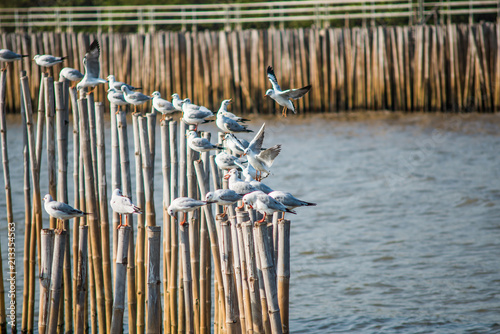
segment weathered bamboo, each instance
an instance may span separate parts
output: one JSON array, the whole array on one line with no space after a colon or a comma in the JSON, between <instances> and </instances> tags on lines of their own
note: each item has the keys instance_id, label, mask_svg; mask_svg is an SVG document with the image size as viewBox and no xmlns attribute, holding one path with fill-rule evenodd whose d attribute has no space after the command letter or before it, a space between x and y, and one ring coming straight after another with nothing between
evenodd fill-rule
<instances>
[{"instance_id":1,"label":"weathered bamboo","mask_svg":"<svg viewBox=\"0 0 500 334\"><path fill-rule=\"evenodd\" d=\"M39 275L40 287L39 315L38 326L39 333L42 334L46 333L48 325L50 294L51 273L53 256L54 246L54 230L48 229L43 229L41 236L42 249L41 262L41 266Z\"/></svg>"},{"instance_id":2,"label":"weathered bamboo","mask_svg":"<svg viewBox=\"0 0 500 334\"><path fill-rule=\"evenodd\" d=\"M75 300L76 304L75 309L75 334L81 334L85 333L85 322L84 318L85 310L85 302L87 294L87 282L88 260L88 226L82 224L79 228L78 256L77 269L75 272L76 280L76 296Z\"/></svg>"},{"instance_id":3,"label":"weathered bamboo","mask_svg":"<svg viewBox=\"0 0 500 334\"><path fill-rule=\"evenodd\" d=\"M252 333L256 331L253 328L252 309L250 293L248 282L248 274L244 240L243 237L242 223L248 220L248 213L246 212L237 210L237 216L236 237L238 242L239 262L240 260L241 276L242 292L243 306L245 317L245 322L246 331Z\"/></svg>"},{"instance_id":4,"label":"weathered bamboo","mask_svg":"<svg viewBox=\"0 0 500 334\"><path fill-rule=\"evenodd\" d=\"M278 299L280 311L283 333L289 333L289 292L290 270L290 220L282 220L278 222L278 242L279 246L277 264L277 275L278 295Z\"/></svg>"},{"instance_id":5,"label":"weathered bamboo","mask_svg":"<svg viewBox=\"0 0 500 334\"><path fill-rule=\"evenodd\" d=\"M139 215L137 222L137 230L136 253L135 262L136 260L136 277L137 311L137 324L136 322L137 333L143 333L145 328L145 274L145 215ZM136 204L143 209L145 200L144 195L144 185L143 170L142 166L144 157L141 153L140 133L142 130L140 127L139 120L140 116L136 115L132 115L132 123L134 139L134 146L136 185Z\"/></svg>"},{"instance_id":6,"label":"weathered bamboo","mask_svg":"<svg viewBox=\"0 0 500 334\"><path fill-rule=\"evenodd\" d=\"M110 331L113 334L119 334L123 332L123 321L125 305L125 290L127 271L127 262L132 259L128 259L128 250L130 237L130 233L132 229L130 226L123 226L119 229L118 236L118 243L115 272L116 272L114 288L114 297L112 321ZM136 327L129 323L129 328Z\"/></svg>"},{"instance_id":7,"label":"weathered bamboo","mask_svg":"<svg viewBox=\"0 0 500 334\"><path fill-rule=\"evenodd\" d=\"M56 163L55 146L55 123L54 119L55 113L54 86L53 77L46 77L44 80L45 105L46 131L47 162L49 193L55 198L57 198ZM52 229L56 228L56 219L50 216L50 226Z\"/></svg>"},{"instance_id":8,"label":"weathered bamboo","mask_svg":"<svg viewBox=\"0 0 500 334\"><path fill-rule=\"evenodd\" d=\"M5 117L6 113L5 106L6 80L6 71L2 71L0 77L0 138L2 154L2 161L4 174L5 198L8 232L13 225L15 227L13 218L12 203L10 180L9 164L7 144L7 136L6 121ZM2 285L0 288L0 329L2 332L6 332L6 327L7 323L5 315L5 308L4 289ZM0 261L0 282L3 282L3 266L1 258ZM9 261L9 263L14 263L14 268L10 267L9 272L15 272L15 261ZM9 259L10 257L10 251L9 253Z\"/></svg>"},{"instance_id":9,"label":"weathered bamboo","mask_svg":"<svg viewBox=\"0 0 500 334\"><path fill-rule=\"evenodd\" d=\"M189 232L190 224L186 223L186 224L180 226L179 230L180 242L180 255L182 263L183 275L184 302L185 310L185 319L186 325L185 329L186 333L194 333L194 322L193 315L194 317L193 304L192 279L191 273L190 262Z\"/></svg>"},{"instance_id":10,"label":"weathered bamboo","mask_svg":"<svg viewBox=\"0 0 500 334\"><path fill-rule=\"evenodd\" d=\"M230 230L231 236L232 258L232 262L234 270L234 282L235 280L237 298L239 315L240 329L241 332L245 333L247 332L246 321L246 314L245 310L244 301L242 281L242 271L241 264L238 241L237 230L237 223L233 205L229 207Z\"/></svg>"},{"instance_id":11,"label":"weathered bamboo","mask_svg":"<svg viewBox=\"0 0 500 334\"><path fill-rule=\"evenodd\" d=\"M139 117L139 134L142 162L146 207L146 226L156 226L156 216L154 202L154 157L152 151L154 151L150 144L151 140L149 139L150 131L147 125L145 117Z\"/></svg>"},{"instance_id":12,"label":"weathered bamboo","mask_svg":"<svg viewBox=\"0 0 500 334\"><path fill-rule=\"evenodd\" d=\"M55 235L52 266L50 284L50 300L48 324L48 333L55 333L57 329L58 321L60 297L62 292L63 268L64 261L65 245L67 238L67 231L63 230Z\"/></svg>"},{"instance_id":13,"label":"weathered bamboo","mask_svg":"<svg viewBox=\"0 0 500 334\"><path fill-rule=\"evenodd\" d=\"M121 175L120 170L120 163L119 148L117 126L116 113L118 110L118 106L114 104L111 104L110 111L110 126L111 148L111 189L121 189L121 185L120 178ZM112 220L112 224L113 250L112 260L113 266L113 275L115 275L114 265L116 262L116 256L118 237L119 213L113 212Z\"/></svg>"},{"instance_id":14,"label":"weathered bamboo","mask_svg":"<svg viewBox=\"0 0 500 334\"><path fill-rule=\"evenodd\" d=\"M161 332L161 293L160 289L161 279L160 273L161 235L161 227L157 226L147 226L147 236L148 240L147 244L148 248L147 285L148 286L147 293L147 304L148 308L147 312L146 333L151 334Z\"/></svg>"},{"instance_id":15,"label":"weathered bamboo","mask_svg":"<svg viewBox=\"0 0 500 334\"><path fill-rule=\"evenodd\" d=\"M111 277L110 248L109 221L106 170L105 132L104 113L104 104L97 102L95 104L96 137L97 153L98 190L99 200L100 226L100 230L102 253L102 259L104 286L106 309L106 316L107 328L110 328L111 322L113 299L113 295Z\"/></svg>"},{"instance_id":16,"label":"weathered bamboo","mask_svg":"<svg viewBox=\"0 0 500 334\"><path fill-rule=\"evenodd\" d=\"M131 185L130 167L128 143L126 117L125 111L120 111L116 116L117 121L118 135L120 150L121 172L121 182L124 195L130 198L132 194ZM127 281L128 283L127 294L129 323L133 324L136 323L137 315L137 305L136 307L137 299L135 285L135 264L133 260L127 261ZM128 249L128 259L134 259L133 222L132 216L130 215L126 217L128 225L132 227L132 231L130 234L130 243ZM129 330L131 334L136 332L136 326L129 326Z\"/></svg>"},{"instance_id":17,"label":"weathered bamboo","mask_svg":"<svg viewBox=\"0 0 500 334\"><path fill-rule=\"evenodd\" d=\"M89 131L89 123L86 100L82 99L78 100L80 115L80 125L81 139L84 143L82 152L85 176L85 185L86 211L92 213L87 216L87 221L90 231L90 239L93 268L95 283L98 321L101 331L106 331L106 315L105 304L104 281L102 263L100 233L98 226L99 222L99 217L97 209L97 203L94 179L94 169L92 165L90 142L91 134Z\"/></svg>"},{"instance_id":18,"label":"weathered bamboo","mask_svg":"<svg viewBox=\"0 0 500 334\"><path fill-rule=\"evenodd\" d=\"M169 279L169 293L170 299L169 303L170 321L171 328L170 333L177 333L178 326L177 317L178 312L176 300L177 300L177 282L178 260L178 225L172 217L170 220L170 225L171 231L170 235L171 251L171 255ZM170 198L174 199L178 197L178 169L177 134L177 122L172 120L169 124L170 130L170 152L171 174L171 193Z\"/></svg>"}]
</instances>

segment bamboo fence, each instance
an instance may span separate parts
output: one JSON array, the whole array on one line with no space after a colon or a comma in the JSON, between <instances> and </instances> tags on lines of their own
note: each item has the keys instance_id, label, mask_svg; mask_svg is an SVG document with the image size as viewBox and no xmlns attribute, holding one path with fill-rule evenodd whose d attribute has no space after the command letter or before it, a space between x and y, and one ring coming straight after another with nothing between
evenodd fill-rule
<instances>
[{"instance_id":1,"label":"bamboo fence","mask_svg":"<svg viewBox=\"0 0 500 334\"><path fill-rule=\"evenodd\" d=\"M101 45L101 78L113 73L120 80L141 88L148 94L157 90L167 97L176 92L212 109L217 109L222 99L233 98L234 109L242 113L276 113L278 106L262 94L270 87L266 74L267 65L272 65L282 88L296 88L311 84L313 88L303 99L296 101L299 113L356 110L435 111L465 111L492 112L500 109L500 24L486 22L473 25L459 24L437 25L308 29L175 32L157 32L142 34L92 33L1 33L0 46L27 55L44 54L64 55L68 57L64 64L55 66L52 71L55 79L63 65L83 70L82 61L86 46L96 37ZM42 70L28 57L11 66L7 79L6 109L15 113L20 107L19 70L25 69L30 80L31 97L37 95ZM96 99L107 104L104 88L97 89Z\"/></svg>"}]
</instances>

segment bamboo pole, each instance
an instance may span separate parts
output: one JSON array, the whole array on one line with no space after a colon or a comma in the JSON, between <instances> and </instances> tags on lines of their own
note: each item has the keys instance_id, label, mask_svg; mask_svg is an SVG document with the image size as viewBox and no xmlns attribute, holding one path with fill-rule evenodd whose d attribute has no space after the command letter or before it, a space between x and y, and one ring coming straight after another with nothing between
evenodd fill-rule
<instances>
[{"instance_id":1,"label":"bamboo pole","mask_svg":"<svg viewBox=\"0 0 500 334\"><path fill-rule=\"evenodd\" d=\"M147 226L147 233L148 258L147 275L148 279L147 286L148 286L147 293L147 304L148 308L147 313L147 318L146 333L150 334L161 333L161 297L160 286L161 282L160 271L160 259L161 231L161 227L157 226Z\"/></svg>"},{"instance_id":2,"label":"bamboo pole","mask_svg":"<svg viewBox=\"0 0 500 334\"><path fill-rule=\"evenodd\" d=\"M282 220L278 222L278 241L279 247L277 263L277 271L278 299L280 311L283 333L289 333L289 292L290 270L290 220Z\"/></svg>"},{"instance_id":3,"label":"bamboo pole","mask_svg":"<svg viewBox=\"0 0 500 334\"><path fill-rule=\"evenodd\" d=\"M169 129L169 121L163 120L160 125L161 141L162 170L163 186L163 199L162 203L163 221L163 250L164 254L163 259L163 293L164 298L163 302L164 312L163 316L164 322L163 327L166 332L170 332L169 293L168 284L169 274L171 267L171 255L170 232L170 217L167 212L167 209L171 201L170 198L170 151L169 140L170 136Z\"/></svg>"},{"instance_id":4,"label":"bamboo pole","mask_svg":"<svg viewBox=\"0 0 500 334\"><path fill-rule=\"evenodd\" d=\"M231 238L232 256L234 272L234 280L236 284L236 290L238 306L239 317L240 327L241 327L240 331L244 333L248 332L247 331L246 322L246 312L244 302L243 290L242 281L242 271L241 264L238 241L237 230L236 224L237 226L236 216L234 211L234 207L231 205L229 208L230 230Z\"/></svg>"},{"instance_id":5,"label":"bamboo pole","mask_svg":"<svg viewBox=\"0 0 500 334\"><path fill-rule=\"evenodd\" d=\"M58 322L59 310L59 306L62 289L63 270L65 246L68 232L63 230L55 235L54 246L53 252L54 256L52 263L50 285L50 305L49 303L48 333L56 333Z\"/></svg>"},{"instance_id":6,"label":"bamboo pole","mask_svg":"<svg viewBox=\"0 0 500 334\"><path fill-rule=\"evenodd\" d=\"M180 242L180 251L182 264L183 274L184 303L185 309L185 320L186 324L185 331L187 333L194 333L194 320L193 303L192 280L190 264L189 229L190 224L186 223L186 224L180 226L179 230Z\"/></svg>"},{"instance_id":7,"label":"bamboo pole","mask_svg":"<svg viewBox=\"0 0 500 334\"><path fill-rule=\"evenodd\" d=\"M54 230L48 229L43 229L41 232L42 253L41 258L41 264L39 276L40 286L39 316L38 325L38 329L40 334L46 333L48 325L50 294L51 271L54 247Z\"/></svg>"},{"instance_id":8,"label":"bamboo pole","mask_svg":"<svg viewBox=\"0 0 500 334\"><path fill-rule=\"evenodd\" d=\"M259 248L255 241L255 233L254 236L254 243L253 245L255 254L256 264L256 270L259 283L259 293L260 299L262 320L264 328L264 333L271 333L271 325L270 320L267 300L266 293L264 286L264 281L260 256ZM254 223L255 221L255 214L256 214L255 210L251 210L254 212L249 214Z\"/></svg>"},{"instance_id":9,"label":"bamboo pole","mask_svg":"<svg viewBox=\"0 0 500 334\"><path fill-rule=\"evenodd\" d=\"M47 162L49 193L55 198L57 198L56 163L55 146L55 124L54 120L55 112L54 89L53 77L46 77L44 80L45 107L46 129ZM50 226L52 229L56 228L56 219L50 216Z\"/></svg>"},{"instance_id":10,"label":"bamboo pole","mask_svg":"<svg viewBox=\"0 0 500 334\"><path fill-rule=\"evenodd\" d=\"M150 146L151 140L149 136L151 131L148 126L144 117L139 117L139 135L141 152L145 194L146 206L146 226L156 226L156 216L154 202L154 156L153 154L154 148Z\"/></svg>"},{"instance_id":11,"label":"bamboo pole","mask_svg":"<svg viewBox=\"0 0 500 334\"><path fill-rule=\"evenodd\" d=\"M171 234L170 232L171 255L169 279L169 292L170 300L169 302L171 333L177 333L178 325L177 319L178 311L176 300L177 300L177 282L178 260L178 225L173 218L170 221ZM177 132L177 122L172 120L169 124L170 134L170 150L171 172L171 193L170 198L174 199L178 197L178 173Z\"/></svg>"},{"instance_id":12,"label":"bamboo pole","mask_svg":"<svg viewBox=\"0 0 500 334\"><path fill-rule=\"evenodd\" d=\"M128 146L126 115L124 111L120 111L116 116L117 121L118 135L120 150L121 172L121 176L122 190L124 190L124 195L130 198L132 194L131 185L130 166ZM127 216L127 224L132 227L132 232L130 233L130 237L128 251L128 258L132 260L127 262L127 280L128 284L127 293L129 323L135 324L137 320L137 299L135 285L135 265L133 259L135 258L134 254L133 233L133 220L131 215ZM136 326L129 326L129 330L131 334L136 332Z\"/></svg>"},{"instance_id":13,"label":"bamboo pole","mask_svg":"<svg viewBox=\"0 0 500 334\"><path fill-rule=\"evenodd\" d=\"M121 177L120 168L119 144L118 139L117 124L116 113L118 110L118 106L114 104L111 104L110 109L110 126L111 148L111 189L121 189L121 185L120 178ZM116 256L118 237L119 213L113 212L112 220L112 224L113 250L112 260L113 266L113 275L116 275L115 270Z\"/></svg>"},{"instance_id":14,"label":"bamboo pole","mask_svg":"<svg viewBox=\"0 0 500 334\"><path fill-rule=\"evenodd\" d=\"M117 251L115 272L116 270L114 289L114 297L112 321L110 331L111 334L119 334L123 332L123 321L125 305L125 287L127 280L126 278L128 269L127 268L127 262L129 261L128 254L128 250L130 237L130 233L132 229L130 226L123 226L119 229L118 236L118 246ZM129 323L129 328L136 327Z\"/></svg>"},{"instance_id":15,"label":"bamboo pole","mask_svg":"<svg viewBox=\"0 0 500 334\"><path fill-rule=\"evenodd\" d=\"M75 272L76 279L75 318L75 334L81 334L85 333L84 318L85 301L87 293L87 282L88 260L88 226L83 225L79 227L78 258L77 269Z\"/></svg>"},{"instance_id":16,"label":"bamboo pole","mask_svg":"<svg viewBox=\"0 0 500 334\"><path fill-rule=\"evenodd\" d=\"M9 162L7 144L7 132L5 115L6 115L5 105L6 81L6 71L2 71L0 77L0 139L2 150L2 160L4 175L5 197L6 213L8 232L15 224L13 218L11 189L10 180ZM0 288L0 329L2 333L6 333L6 326L7 325L5 309L4 289L2 285ZM1 258L0 260L0 282L4 282L3 275L3 266ZM9 264L9 272L15 272L15 264L13 269ZM9 263L15 263L15 261L9 261ZM10 257L10 251L9 253L9 259Z\"/></svg>"},{"instance_id":17,"label":"bamboo pole","mask_svg":"<svg viewBox=\"0 0 500 334\"><path fill-rule=\"evenodd\" d=\"M98 190L99 200L100 228L101 240L104 287L106 310L106 325L109 329L111 325L113 295L111 277L110 248L109 221L106 170L105 130L104 117L104 104L96 101L95 106L96 136L97 154Z\"/></svg>"},{"instance_id":18,"label":"bamboo pole","mask_svg":"<svg viewBox=\"0 0 500 334\"><path fill-rule=\"evenodd\" d=\"M92 261L93 265L92 269L94 273L97 308L97 314L100 330L105 332L106 328L106 315L105 304L104 281L102 263L100 236L100 232L98 228L99 220L94 179L94 169L92 165L90 141L91 135L89 131L89 123L86 100L80 98L78 101L80 113L80 124L81 140L83 141L82 152L85 176L85 186L86 210L92 214L87 216L87 221L90 231L90 238Z\"/></svg>"},{"instance_id":19,"label":"bamboo pole","mask_svg":"<svg viewBox=\"0 0 500 334\"><path fill-rule=\"evenodd\" d=\"M237 210L237 217L236 236L238 243L238 248L241 271L241 280L243 293L242 297L243 301L243 306L245 317L245 326L247 332L257 332L253 327L253 320L251 300L249 287L248 282L248 273L246 256L245 251L245 246L244 242L243 235L242 223L249 219L247 212Z\"/></svg>"}]
</instances>

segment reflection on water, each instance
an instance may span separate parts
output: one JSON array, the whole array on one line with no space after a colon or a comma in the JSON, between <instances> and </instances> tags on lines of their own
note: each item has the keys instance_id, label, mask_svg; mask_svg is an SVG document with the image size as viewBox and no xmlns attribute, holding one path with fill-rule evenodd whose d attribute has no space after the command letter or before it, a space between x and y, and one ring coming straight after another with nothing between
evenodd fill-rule
<instances>
[{"instance_id":1,"label":"reflection on water","mask_svg":"<svg viewBox=\"0 0 500 334\"><path fill-rule=\"evenodd\" d=\"M285 119L267 119L265 145L283 144L282 150L273 167L273 175L264 181L272 188L291 192L301 199L318 203L316 207L302 208L292 219L291 262L291 328L294 333L372 332L393 333L491 333L500 331L498 316L500 309L498 263L500 256L500 158L498 152L500 137L498 116L392 115L356 114L352 116L337 116L289 117ZM11 176L18 232L16 243L19 269L22 257L23 234L22 170L12 166L21 166L21 129L18 119L9 118L8 130ZM0 220L5 222L5 200L0 192ZM155 184L156 202L161 202L161 180ZM161 179L160 157L156 156L156 179ZM264 120L251 122L250 128L257 130ZM5 245L5 224L1 224L2 244ZM17 286L21 286L22 278L19 274ZM42 192L46 192L48 186L43 183ZM44 155L42 166L47 162Z\"/></svg>"}]
</instances>

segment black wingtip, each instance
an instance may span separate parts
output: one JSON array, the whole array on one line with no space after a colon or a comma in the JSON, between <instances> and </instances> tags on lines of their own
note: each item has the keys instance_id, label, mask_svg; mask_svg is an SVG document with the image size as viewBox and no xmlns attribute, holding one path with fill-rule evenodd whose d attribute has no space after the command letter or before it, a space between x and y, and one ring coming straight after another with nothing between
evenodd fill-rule
<instances>
[{"instance_id":1,"label":"black wingtip","mask_svg":"<svg viewBox=\"0 0 500 334\"><path fill-rule=\"evenodd\" d=\"M63 56L62 55L61 60L67 59L67 56Z\"/></svg>"},{"instance_id":2,"label":"black wingtip","mask_svg":"<svg viewBox=\"0 0 500 334\"><path fill-rule=\"evenodd\" d=\"M275 75L273 69L273 67L272 66L268 66L267 69L267 73L273 75L273 76Z\"/></svg>"},{"instance_id":3,"label":"black wingtip","mask_svg":"<svg viewBox=\"0 0 500 334\"><path fill-rule=\"evenodd\" d=\"M305 89L310 90L312 87L312 85L308 85L304 87L301 89Z\"/></svg>"},{"instance_id":4,"label":"black wingtip","mask_svg":"<svg viewBox=\"0 0 500 334\"><path fill-rule=\"evenodd\" d=\"M27 57L29 57L29 55L21 55L22 58Z\"/></svg>"},{"instance_id":5,"label":"black wingtip","mask_svg":"<svg viewBox=\"0 0 500 334\"><path fill-rule=\"evenodd\" d=\"M296 211L288 209L287 208L286 212L294 214L296 214Z\"/></svg>"},{"instance_id":6,"label":"black wingtip","mask_svg":"<svg viewBox=\"0 0 500 334\"><path fill-rule=\"evenodd\" d=\"M90 45L87 51L88 52L90 52L97 48L99 51L100 53L100 47L97 39L93 41Z\"/></svg>"}]
</instances>

